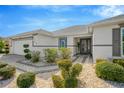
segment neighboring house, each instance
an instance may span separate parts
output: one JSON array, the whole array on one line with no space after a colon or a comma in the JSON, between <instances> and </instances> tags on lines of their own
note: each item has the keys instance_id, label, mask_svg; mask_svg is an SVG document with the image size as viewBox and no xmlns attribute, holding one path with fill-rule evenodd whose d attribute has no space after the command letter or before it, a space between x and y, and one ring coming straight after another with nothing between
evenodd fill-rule
<instances>
[{"instance_id":1,"label":"neighboring house","mask_svg":"<svg viewBox=\"0 0 124 93\"><path fill-rule=\"evenodd\" d=\"M73 55L80 54L91 54L95 63L95 61L98 58L110 58L117 57L119 58L124 56L124 15L120 15L115 17L110 18L87 25L84 25L74 26L62 29L52 32L50 32L40 29L36 31L29 32L20 34L10 37L9 37L11 42L10 43L11 46L10 51L11 54L18 54L23 55L24 53L23 54L24 47L23 49L23 44L29 44L30 47L29 47L32 51L35 50L41 51L41 55L43 55L43 49L48 48L52 48L67 47L72 49L72 53Z\"/></svg>"}]
</instances>

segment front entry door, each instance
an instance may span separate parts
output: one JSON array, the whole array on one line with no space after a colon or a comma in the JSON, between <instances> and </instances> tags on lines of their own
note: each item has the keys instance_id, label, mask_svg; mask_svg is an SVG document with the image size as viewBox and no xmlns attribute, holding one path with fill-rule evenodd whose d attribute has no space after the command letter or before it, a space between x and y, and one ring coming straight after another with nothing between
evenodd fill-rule
<instances>
[{"instance_id":1,"label":"front entry door","mask_svg":"<svg viewBox=\"0 0 124 93\"><path fill-rule=\"evenodd\" d=\"M83 54L90 54L91 52L91 39L89 38L87 39L80 39L80 53Z\"/></svg>"}]
</instances>

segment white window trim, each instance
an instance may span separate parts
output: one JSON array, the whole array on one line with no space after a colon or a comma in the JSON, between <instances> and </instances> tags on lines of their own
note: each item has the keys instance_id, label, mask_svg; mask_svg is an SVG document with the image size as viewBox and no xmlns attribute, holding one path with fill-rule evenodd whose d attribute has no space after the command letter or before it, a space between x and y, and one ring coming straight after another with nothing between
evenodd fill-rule
<instances>
[{"instance_id":1,"label":"white window trim","mask_svg":"<svg viewBox=\"0 0 124 93\"><path fill-rule=\"evenodd\" d=\"M122 32L124 28L124 27L121 27L121 33L120 31L121 36L120 34L121 38L121 47L120 45L121 49L120 47L121 51L121 57L124 57L123 50L123 32Z\"/></svg>"}]
</instances>

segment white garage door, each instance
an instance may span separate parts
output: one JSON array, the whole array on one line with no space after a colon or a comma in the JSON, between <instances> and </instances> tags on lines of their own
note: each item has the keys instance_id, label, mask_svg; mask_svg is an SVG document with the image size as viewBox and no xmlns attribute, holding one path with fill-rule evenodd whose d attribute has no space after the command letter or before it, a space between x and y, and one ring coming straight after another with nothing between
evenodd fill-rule
<instances>
[{"instance_id":1,"label":"white garage door","mask_svg":"<svg viewBox=\"0 0 124 93\"><path fill-rule=\"evenodd\" d=\"M32 38L27 38L25 39L13 40L12 42L13 50L13 54L25 55L24 54L24 49L23 45L25 44L29 44L29 49L33 48L32 47Z\"/></svg>"}]
</instances>

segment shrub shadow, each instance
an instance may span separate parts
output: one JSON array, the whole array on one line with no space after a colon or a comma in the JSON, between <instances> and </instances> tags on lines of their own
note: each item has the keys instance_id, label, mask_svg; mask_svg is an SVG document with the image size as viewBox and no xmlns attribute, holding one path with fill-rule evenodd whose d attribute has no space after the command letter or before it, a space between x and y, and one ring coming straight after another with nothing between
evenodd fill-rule
<instances>
[{"instance_id":1,"label":"shrub shadow","mask_svg":"<svg viewBox=\"0 0 124 93\"><path fill-rule=\"evenodd\" d=\"M113 88L124 88L124 83L122 83L115 81L105 80L105 82L113 86Z\"/></svg>"},{"instance_id":2,"label":"shrub shadow","mask_svg":"<svg viewBox=\"0 0 124 93\"><path fill-rule=\"evenodd\" d=\"M37 88L36 83L35 83L29 88Z\"/></svg>"},{"instance_id":3,"label":"shrub shadow","mask_svg":"<svg viewBox=\"0 0 124 93\"><path fill-rule=\"evenodd\" d=\"M6 87L6 86L14 80L14 77L11 78L6 80L0 80L0 88Z\"/></svg>"}]
</instances>

